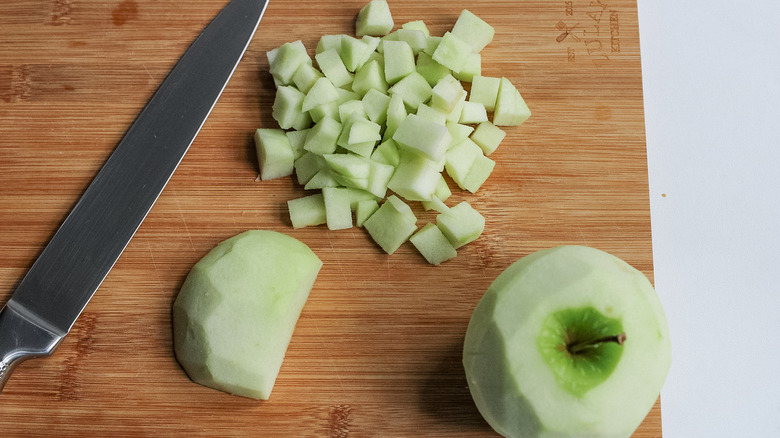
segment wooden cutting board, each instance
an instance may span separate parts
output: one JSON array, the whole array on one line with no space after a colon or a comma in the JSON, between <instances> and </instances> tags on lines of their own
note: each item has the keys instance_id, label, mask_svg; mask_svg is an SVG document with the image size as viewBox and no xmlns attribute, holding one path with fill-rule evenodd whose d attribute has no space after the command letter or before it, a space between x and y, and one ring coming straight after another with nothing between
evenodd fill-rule
<instances>
[{"instance_id":1,"label":"wooden cutting board","mask_svg":"<svg viewBox=\"0 0 780 438\"><path fill-rule=\"evenodd\" d=\"M464 7L496 27L495 39L482 53L484 76L505 76L518 86L534 114L523 126L508 128L506 140L492 156L497 162L495 172L477 195L454 188L451 203L467 200L487 217L484 236L460 250L458 257L438 267L429 266L409 243L388 257L359 229L330 231L323 227L293 230L287 217L286 200L305 194L290 177L260 183L252 138L254 128L276 126L271 116L274 89L264 52L300 38L312 53L321 34L354 33L354 18L364 1L271 1L256 36L208 121L154 208L73 329L53 356L20 364L0 398L1 436L185 436L462 437L495 436L471 402L460 360L462 341L472 309L493 279L515 260L535 250L566 243L595 246L621 257L652 278L653 270L637 14L635 0L390 1L396 24L422 19L437 36L449 30ZM224 4L226 0L3 0L0 4L0 303L4 303L178 57ZM325 263L299 321L270 401L260 402L229 395L191 383L172 354L170 307L190 267L217 243L246 229L281 230L307 243ZM634 436L660 437L660 408L658 403ZM422 224L434 217L415 205Z\"/></svg>"}]
</instances>

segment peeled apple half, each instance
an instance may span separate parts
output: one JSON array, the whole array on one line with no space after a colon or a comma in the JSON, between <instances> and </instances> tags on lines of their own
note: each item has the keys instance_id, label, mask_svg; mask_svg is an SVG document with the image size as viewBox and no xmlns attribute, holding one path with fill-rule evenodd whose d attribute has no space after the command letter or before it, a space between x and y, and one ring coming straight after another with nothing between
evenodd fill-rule
<instances>
[{"instance_id":1,"label":"peeled apple half","mask_svg":"<svg viewBox=\"0 0 780 438\"><path fill-rule=\"evenodd\" d=\"M292 237L278 232L263 230L250 230L221 242L194 266L185 281L173 305L174 348L176 357L190 378L196 383L233 394L256 399L268 399L275 382L299 316L321 267L322 262L307 245Z\"/></svg>"}]
</instances>

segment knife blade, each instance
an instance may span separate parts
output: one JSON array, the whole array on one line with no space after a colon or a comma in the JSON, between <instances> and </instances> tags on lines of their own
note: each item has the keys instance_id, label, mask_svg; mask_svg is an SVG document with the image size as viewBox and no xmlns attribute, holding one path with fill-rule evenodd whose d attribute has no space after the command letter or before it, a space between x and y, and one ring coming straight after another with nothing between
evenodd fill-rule
<instances>
[{"instance_id":1,"label":"knife blade","mask_svg":"<svg viewBox=\"0 0 780 438\"><path fill-rule=\"evenodd\" d=\"M0 392L4 387L13 368L22 361L30 358L50 355L70 330L149 212L202 127L250 43L267 6L267 0L231 0L202 31L169 73L37 259L0 312Z\"/></svg>"}]
</instances>

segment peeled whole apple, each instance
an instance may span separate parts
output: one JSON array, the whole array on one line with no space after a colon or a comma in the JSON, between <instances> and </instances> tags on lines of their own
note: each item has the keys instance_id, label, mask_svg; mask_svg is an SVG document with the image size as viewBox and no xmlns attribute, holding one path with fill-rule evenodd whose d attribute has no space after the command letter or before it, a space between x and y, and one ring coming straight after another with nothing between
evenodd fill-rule
<instances>
[{"instance_id":1,"label":"peeled whole apple","mask_svg":"<svg viewBox=\"0 0 780 438\"><path fill-rule=\"evenodd\" d=\"M481 414L494 430L504 436L516 438L545 437L629 437L643 421L657 399L669 369L671 356L668 327L660 302L650 282L643 274L620 259L601 250L582 246L560 246L530 254L516 262L499 275L476 306L467 329L463 352L463 362L471 394Z\"/></svg>"}]
</instances>

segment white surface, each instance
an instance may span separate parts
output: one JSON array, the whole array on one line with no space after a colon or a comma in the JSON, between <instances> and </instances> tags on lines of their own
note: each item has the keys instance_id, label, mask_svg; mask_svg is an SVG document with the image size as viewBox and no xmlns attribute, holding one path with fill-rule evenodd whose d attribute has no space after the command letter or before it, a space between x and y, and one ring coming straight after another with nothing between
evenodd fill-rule
<instances>
[{"instance_id":1,"label":"white surface","mask_svg":"<svg viewBox=\"0 0 780 438\"><path fill-rule=\"evenodd\" d=\"M661 397L664 436L669 438L780 437L780 289L777 276L780 271L780 77L780 2L774 0L714 1L638 0L646 121L656 288L667 312L673 342L673 365Z\"/></svg>"}]
</instances>

